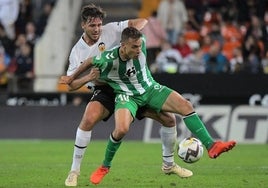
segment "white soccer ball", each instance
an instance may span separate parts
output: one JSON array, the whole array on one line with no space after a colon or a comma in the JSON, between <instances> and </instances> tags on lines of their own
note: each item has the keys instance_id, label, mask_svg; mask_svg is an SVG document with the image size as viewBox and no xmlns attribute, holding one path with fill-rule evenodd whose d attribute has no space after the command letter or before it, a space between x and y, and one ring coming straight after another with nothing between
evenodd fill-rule
<instances>
[{"instance_id":1,"label":"white soccer ball","mask_svg":"<svg viewBox=\"0 0 268 188\"><path fill-rule=\"evenodd\" d=\"M178 154L179 158L181 158L184 162L189 163L193 163L199 160L203 155L203 146L201 142L201 141L196 138L192 137L191 137L183 139L179 144L178 149Z\"/></svg>"}]
</instances>

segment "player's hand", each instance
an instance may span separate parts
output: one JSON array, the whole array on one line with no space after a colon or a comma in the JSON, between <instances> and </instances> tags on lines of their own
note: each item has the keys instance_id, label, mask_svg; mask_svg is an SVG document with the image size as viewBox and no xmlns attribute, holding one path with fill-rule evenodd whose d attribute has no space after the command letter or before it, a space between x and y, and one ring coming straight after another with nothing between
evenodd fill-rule
<instances>
[{"instance_id":1,"label":"player's hand","mask_svg":"<svg viewBox=\"0 0 268 188\"><path fill-rule=\"evenodd\" d=\"M98 79L100 75L100 71L99 68L93 68L89 71L91 72L87 75L89 81L90 79L90 81Z\"/></svg>"},{"instance_id":2,"label":"player's hand","mask_svg":"<svg viewBox=\"0 0 268 188\"><path fill-rule=\"evenodd\" d=\"M67 85L72 83L73 79L71 76L61 76L59 82L61 84L67 84Z\"/></svg>"}]
</instances>

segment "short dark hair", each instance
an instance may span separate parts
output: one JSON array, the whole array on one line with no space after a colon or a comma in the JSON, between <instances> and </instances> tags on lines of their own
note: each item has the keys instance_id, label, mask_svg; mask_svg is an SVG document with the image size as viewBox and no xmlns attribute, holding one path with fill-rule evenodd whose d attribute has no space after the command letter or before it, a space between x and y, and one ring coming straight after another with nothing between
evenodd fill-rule
<instances>
[{"instance_id":1,"label":"short dark hair","mask_svg":"<svg viewBox=\"0 0 268 188\"><path fill-rule=\"evenodd\" d=\"M142 37L142 33L137 29L133 27L129 27L125 28L122 32L121 37L121 42L125 42L126 41L130 38L135 39L140 39L138 38Z\"/></svg>"},{"instance_id":2,"label":"short dark hair","mask_svg":"<svg viewBox=\"0 0 268 188\"><path fill-rule=\"evenodd\" d=\"M86 22L89 20L87 19L94 18L100 18L102 20L106 17L106 13L103 11L101 7L97 7L97 6L93 4L88 4L90 5L84 5L86 6L82 7L81 14L81 20L82 22Z\"/></svg>"}]
</instances>

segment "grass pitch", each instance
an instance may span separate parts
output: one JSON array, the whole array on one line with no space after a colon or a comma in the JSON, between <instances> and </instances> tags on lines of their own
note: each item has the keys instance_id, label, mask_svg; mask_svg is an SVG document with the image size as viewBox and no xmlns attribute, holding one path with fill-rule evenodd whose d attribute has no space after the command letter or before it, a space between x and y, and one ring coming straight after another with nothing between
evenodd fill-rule
<instances>
[{"instance_id":1,"label":"grass pitch","mask_svg":"<svg viewBox=\"0 0 268 188\"><path fill-rule=\"evenodd\" d=\"M268 187L268 145L243 145L238 144L232 151L222 154L218 159L209 159L206 152L201 160L192 164L183 163L176 155L175 159L178 164L191 170L194 172L194 177L183 179L173 175L164 175L161 171L161 143L148 144L140 142L128 141L123 142L115 158L110 172L99 185L95 186L88 181L89 174L96 169L102 162L106 145L106 141L93 141L89 145L81 167L81 173L78 183L78 187L119 188L173 188L180 187L191 188L195 187L202 188L261 188ZM70 168L73 149L73 140L0 140L0 188L61 188L65 187L64 182Z\"/></svg>"}]
</instances>

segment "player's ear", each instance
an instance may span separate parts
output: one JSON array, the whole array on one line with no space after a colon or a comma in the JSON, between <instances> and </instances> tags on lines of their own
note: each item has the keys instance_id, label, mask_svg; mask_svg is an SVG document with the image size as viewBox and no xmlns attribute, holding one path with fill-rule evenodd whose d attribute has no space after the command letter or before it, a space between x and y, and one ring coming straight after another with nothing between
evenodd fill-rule
<instances>
[{"instance_id":1,"label":"player's ear","mask_svg":"<svg viewBox=\"0 0 268 188\"><path fill-rule=\"evenodd\" d=\"M85 27L85 23L83 22L81 22L81 28L84 29Z\"/></svg>"}]
</instances>

